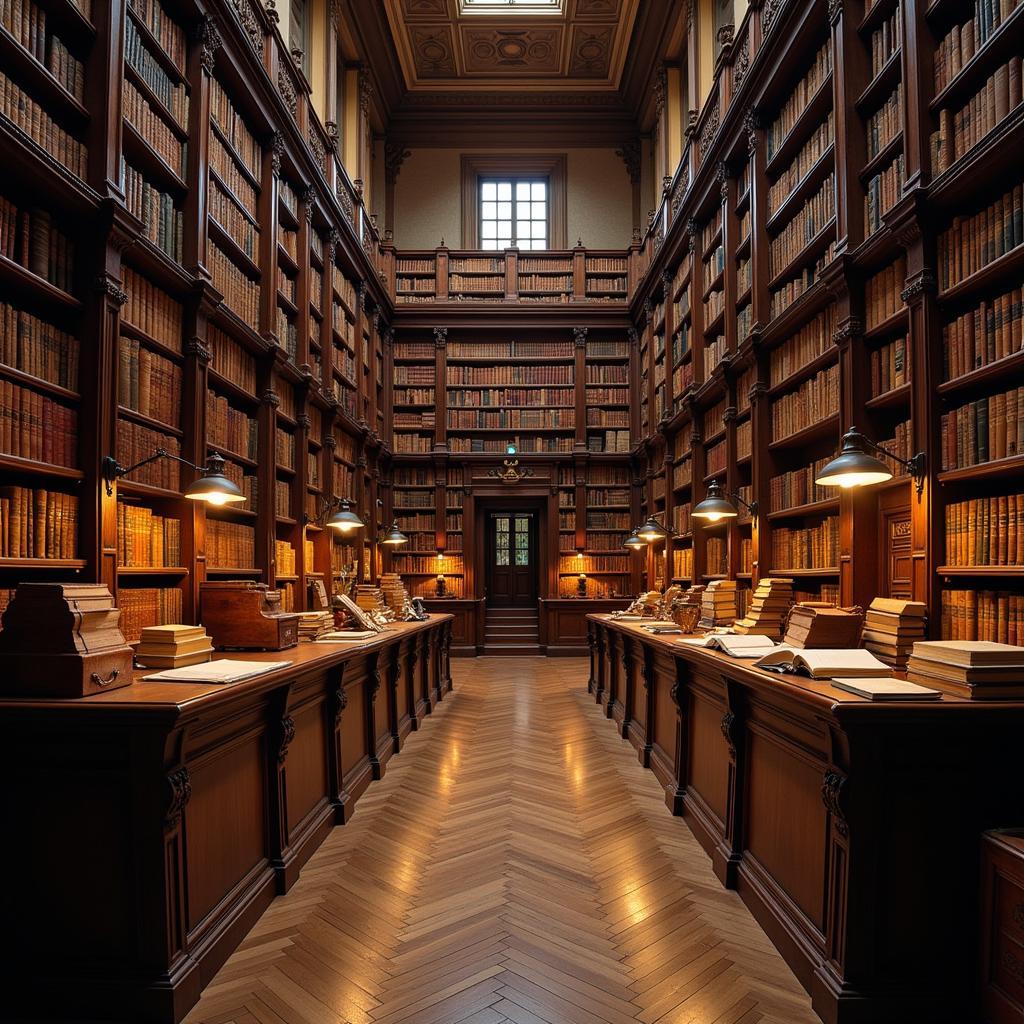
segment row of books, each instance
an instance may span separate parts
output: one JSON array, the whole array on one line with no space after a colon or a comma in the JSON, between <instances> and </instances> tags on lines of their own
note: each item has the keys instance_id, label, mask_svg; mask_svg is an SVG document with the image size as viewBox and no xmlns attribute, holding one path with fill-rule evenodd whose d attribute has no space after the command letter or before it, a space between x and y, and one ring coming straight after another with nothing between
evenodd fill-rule
<instances>
[{"instance_id":1,"label":"row of books","mask_svg":"<svg viewBox=\"0 0 1024 1024\"><path fill-rule=\"evenodd\" d=\"M770 359L770 385L775 388L835 346L832 339L835 327L834 307L830 306L801 328L785 342L771 352Z\"/></svg>"},{"instance_id":2,"label":"row of books","mask_svg":"<svg viewBox=\"0 0 1024 1024\"><path fill-rule=\"evenodd\" d=\"M164 68L157 57L148 49L134 21L129 17L125 23L125 46L124 59L162 104L180 127L187 130L188 125L189 97L185 81L173 79Z\"/></svg>"},{"instance_id":3,"label":"row of books","mask_svg":"<svg viewBox=\"0 0 1024 1024\"><path fill-rule=\"evenodd\" d=\"M279 426L275 429L275 458L277 466L285 469L294 470L295 466L295 438L292 433Z\"/></svg>"},{"instance_id":4,"label":"row of books","mask_svg":"<svg viewBox=\"0 0 1024 1024\"><path fill-rule=\"evenodd\" d=\"M505 282L504 276L473 276L469 277L458 274L451 274L449 281L449 285L451 293L467 292L503 295Z\"/></svg>"},{"instance_id":5,"label":"row of books","mask_svg":"<svg viewBox=\"0 0 1024 1024\"><path fill-rule=\"evenodd\" d=\"M884 214L901 198L905 178L903 153L899 153L892 163L870 178L866 187L864 204L864 223L866 236L871 235L882 226Z\"/></svg>"},{"instance_id":6,"label":"row of books","mask_svg":"<svg viewBox=\"0 0 1024 1024\"><path fill-rule=\"evenodd\" d=\"M906 337L901 337L871 352L870 365L871 396L879 396L891 390L902 386L911 380L911 359L910 350Z\"/></svg>"},{"instance_id":7,"label":"row of books","mask_svg":"<svg viewBox=\"0 0 1024 1024\"><path fill-rule=\"evenodd\" d=\"M679 580L692 580L694 565L693 567L694 553L692 547L675 547L673 550L673 557L672 578Z\"/></svg>"},{"instance_id":8,"label":"row of books","mask_svg":"<svg viewBox=\"0 0 1024 1024\"><path fill-rule=\"evenodd\" d=\"M401 258L396 261L396 273L400 274L405 273L433 273L435 268L435 262L433 258L430 257L426 258Z\"/></svg>"},{"instance_id":9,"label":"row of books","mask_svg":"<svg viewBox=\"0 0 1024 1024\"><path fill-rule=\"evenodd\" d=\"M954 217L950 228L940 233L937 240L941 289L949 288L1024 242L1024 204L1022 200L1022 187L1020 183L974 215Z\"/></svg>"},{"instance_id":10,"label":"row of books","mask_svg":"<svg viewBox=\"0 0 1024 1024\"><path fill-rule=\"evenodd\" d=\"M395 429L434 430L436 421L436 417L434 411L424 412L395 411L392 420L392 424Z\"/></svg>"},{"instance_id":11,"label":"row of books","mask_svg":"<svg viewBox=\"0 0 1024 1024\"><path fill-rule=\"evenodd\" d=\"M771 274L776 274L798 257L801 251L836 214L836 174L831 172L825 179L814 195L810 197L795 217L772 239L768 254L768 262Z\"/></svg>"},{"instance_id":12,"label":"row of books","mask_svg":"<svg viewBox=\"0 0 1024 1024\"><path fill-rule=\"evenodd\" d=\"M394 451L398 453L417 454L431 452L433 445L433 438L424 434L408 433L396 433L393 439ZM455 450L450 443L450 449Z\"/></svg>"},{"instance_id":13,"label":"row of books","mask_svg":"<svg viewBox=\"0 0 1024 1024\"><path fill-rule=\"evenodd\" d=\"M78 339L37 317L6 302L0 302L0 362L12 368L70 390L77 390L80 352Z\"/></svg>"},{"instance_id":14,"label":"row of books","mask_svg":"<svg viewBox=\"0 0 1024 1024\"><path fill-rule=\"evenodd\" d=\"M944 373L947 380L953 379L1019 351L1024 347L1024 290L1019 286L994 298L982 300L975 308L966 312L943 326Z\"/></svg>"},{"instance_id":15,"label":"row of books","mask_svg":"<svg viewBox=\"0 0 1024 1024\"><path fill-rule=\"evenodd\" d=\"M117 563L119 567L177 567L183 565L181 546L181 521L172 517L159 515L146 506L130 505L119 501L117 507Z\"/></svg>"},{"instance_id":16,"label":"row of books","mask_svg":"<svg viewBox=\"0 0 1024 1024\"><path fill-rule=\"evenodd\" d=\"M464 386L546 387L564 385L572 386L574 381L573 367L552 365L498 366L488 367L448 365L446 375L448 388ZM433 373L431 367L429 380L413 380L403 379L400 383L433 383ZM420 369L416 367L395 367L396 377L399 370L407 371ZM618 367L602 365L593 369L612 370ZM403 372L402 377L407 378L409 374Z\"/></svg>"},{"instance_id":17,"label":"row of books","mask_svg":"<svg viewBox=\"0 0 1024 1024\"><path fill-rule=\"evenodd\" d=\"M833 113L830 109L826 118L814 131L805 143L789 166L784 170L768 189L768 216L774 214L783 204L834 141L834 118ZM749 231L749 221L745 230L741 227L739 234L742 239ZM749 209L744 216L750 217Z\"/></svg>"},{"instance_id":18,"label":"row of books","mask_svg":"<svg viewBox=\"0 0 1024 1024\"><path fill-rule=\"evenodd\" d=\"M393 356L396 360L403 359L421 359L433 364L435 357L435 347L432 343L422 342L407 342L394 342L393 347Z\"/></svg>"},{"instance_id":19,"label":"row of books","mask_svg":"<svg viewBox=\"0 0 1024 1024\"><path fill-rule=\"evenodd\" d=\"M835 498L834 490L817 485L814 481L833 456L828 456L817 460L809 466L783 473L771 478L769 482L769 503L771 511L779 511Z\"/></svg>"},{"instance_id":20,"label":"row of books","mask_svg":"<svg viewBox=\"0 0 1024 1024\"><path fill-rule=\"evenodd\" d=\"M400 572L420 574L430 574L461 575L465 569L462 557L442 556L428 556L402 555ZM396 552L396 556L402 554Z\"/></svg>"},{"instance_id":21,"label":"row of books","mask_svg":"<svg viewBox=\"0 0 1024 1024\"><path fill-rule=\"evenodd\" d=\"M1024 454L1024 388L1016 388L967 403L943 415L941 421L942 468L946 470L965 468L1000 459Z\"/></svg>"},{"instance_id":22,"label":"row of books","mask_svg":"<svg viewBox=\"0 0 1024 1024\"><path fill-rule=\"evenodd\" d=\"M0 114L10 121L63 167L84 180L87 174L88 153L85 145L58 125L44 108L6 75L0 72Z\"/></svg>"},{"instance_id":23,"label":"row of books","mask_svg":"<svg viewBox=\"0 0 1024 1024\"><path fill-rule=\"evenodd\" d=\"M74 279L74 246L52 221L49 211L37 208L21 207L0 196L0 254L64 291L71 291Z\"/></svg>"},{"instance_id":24,"label":"row of books","mask_svg":"<svg viewBox=\"0 0 1024 1024\"><path fill-rule=\"evenodd\" d=\"M772 440L776 441L796 433L834 414L839 411L839 365L833 365L819 372L813 377L802 383L798 390L785 394L771 403Z\"/></svg>"},{"instance_id":25,"label":"row of books","mask_svg":"<svg viewBox=\"0 0 1024 1024\"><path fill-rule=\"evenodd\" d=\"M626 512L612 512L592 509L587 511L586 520L586 530L619 530L628 531L630 527L630 515Z\"/></svg>"},{"instance_id":26,"label":"row of books","mask_svg":"<svg viewBox=\"0 0 1024 1024\"><path fill-rule=\"evenodd\" d=\"M877 111L868 117L866 124L867 158L871 159L878 155L891 141L903 132L903 101L902 84L898 82L896 87Z\"/></svg>"},{"instance_id":27,"label":"row of books","mask_svg":"<svg viewBox=\"0 0 1024 1024\"><path fill-rule=\"evenodd\" d=\"M186 59L186 38L184 30L172 19L167 14L159 0L129 0L128 6L133 15L146 27L171 61L180 71L184 71Z\"/></svg>"},{"instance_id":28,"label":"row of books","mask_svg":"<svg viewBox=\"0 0 1024 1024\"><path fill-rule=\"evenodd\" d=\"M767 132L767 153L769 161L779 149L802 114L832 71L831 41L827 41L815 55L812 65L787 98L775 120L769 126Z\"/></svg>"},{"instance_id":29,"label":"row of books","mask_svg":"<svg viewBox=\"0 0 1024 1024\"><path fill-rule=\"evenodd\" d=\"M206 429L208 443L222 451L235 454L251 460L256 460L258 449L258 421L244 412L232 406L227 399L208 390L207 397L207 418Z\"/></svg>"},{"instance_id":30,"label":"row of books","mask_svg":"<svg viewBox=\"0 0 1024 1024\"><path fill-rule=\"evenodd\" d=\"M36 392L5 380L0 380L0 451L17 457L72 468L77 467L77 411Z\"/></svg>"},{"instance_id":31,"label":"row of books","mask_svg":"<svg viewBox=\"0 0 1024 1024\"><path fill-rule=\"evenodd\" d=\"M122 266L122 281L128 298L121 312L122 321L135 327L174 352L182 352L182 306L158 287L129 267Z\"/></svg>"},{"instance_id":32,"label":"row of books","mask_svg":"<svg viewBox=\"0 0 1024 1024\"><path fill-rule=\"evenodd\" d=\"M475 411L449 410L447 417L448 429L495 429L499 428L528 429L571 428L575 426L575 409L547 409L508 408L496 411Z\"/></svg>"},{"instance_id":33,"label":"row of books","mask_svg":"<svg viewBox=\"0 0 1024 1024\"><path fill-rule=\"evenodd\" d=\"M435 401L435 388L419 388L395 387L393 391L393 403L396 408L405 405L432 405Z\"/></svg>"},{"instance_id":34,"label":"row of books","mask_svg":"<svg viewBox=\"0 0 1024 1024\"><path fill-rule=\"evenodd\" d=\"M433 365L428 366L408 365L399 364L394 366L393 375L394 386L408 386L427 385L433 387L435 383L435 373Z\"/></svg>"},{"instance_id":35,"label":"row of books","mask_svg":"<svg viewBox=\"0 0 1024 1024\"><path fill-rule=\"evenodd\" d=\"M52 490L9 486L0 488L0 558L72 559L76 557L78 525L78 496Z\"/></svg>"},{"instance_id":36,"label":"row of books","mask_svg":"<svg viewBox=\"0 0 1024 1024\"><path fill-rule=\"evenodd\" d=\"M961 71L1019 4L1021 0L975 0L973 7L973 16L964 23L954 25L935 48L933 69L936 94L940 93Z\"/></svg>"},{"instance_id":37,"label":"row of books","mask_svg":"<svg viewBox=\"0 0 1024 1024\"><path fill-rule=\"evenodd\" d=\"M959 567L1024 565L1024 494L1012 494L950 503L945 508L945 564Z\"/></svg>"},{"instance_id":38,"label":"row of books","mask_svg":"<svg viewBox=\"0 0 1024 1024\"><path fill-rule=\"evenodd\" d=\"M509 342L449 342L447 346L447 355L449 359L469 358L495 358L502 359L525 358L548 358L573 359L573 343L568 341L511 341Z\"/></svg>"},{"instance_id":39,"label":"row of books","mask_svg":"<svg viewBox=\"0 0 1024 1024\"><path fill-rule=\"evenodd\" d=\"M74 58L61 39L47 27L47 13L30 0L0 0L0 23L22 47L28 51L65 89L81 102L84 94L84 66Z\"/></svg>"},{"instance_id":40,"label":"row of books","mask_svg":"<svg viewBox=\"0 0 1024 1024\"><path fill-rule=\"evenodd\" d=\"M207 329L207 343L212 355L210 367L223 377L254 397L256 385L256 365L254 357L223 331L208 324Z\"/></svg>"},{"instance_id":41,"label":"row of books","mask_svg":"<svg viewBox=\"0 0 1024 1024\"><path fill-rule=\"evenodd\" d=\"M912 445L911 425L909 419L893 425L893 437L879 440L878 445L887 452L904 460L909 460L912 454L911 443ZM894 477L905 476L907 472L906 467L892 462L891 467Z\"/></svg>"},{"instance_id":42,"label":"row of books","mask_svg":"<svg viewBox=\"0 0 1024 1024\"><path fill-rule=\"evenodd\" d=\"M628 409L611 410L602 408L587 407L586 422L587 427L611 427L628 428L630 415Z\"/></svg>"},{"instance_id":43,"label":"row of books","mask_svg":"<svg viewBox=\"0 0 1024 1024\"><path fill-rule=\"evenodd\" d=\"M749 419L737 424L736 431L736 456L738 460L750 457L752 453L752 425Z\"/></svg>"},{"instance_id":44,"label":"row of books","mask_svg":"<svg viewBox=\"0 0 1024 1024\"><path fill-rule=\"evenodd\" d=\"M530 291L536 290L543 291L572 291L572 275L525 274L521 272L518 276L518 289Z\"/></svg>"},{"instance_id":45,"label":"row of books","mask_svg":"<svg viewBox=\"0 0 1024 1024\"><path fill-rule=\"evenodd\" d=\"M231 568L253 568L255 563L255 528L241 524L208 519L206 525L206 546L207 564L212 567Z\"/></svg>"},{"instance_id":46,"label":"row of books","mask_svg":"<svg viewBox=\"0 0 1024 1024\"><path fill-rule=\"evenodd\" d=\"M118 462L125 467L150 457L159 447L176 456L181 456L179 440L175 437L149 428L120 417L117 422L116 454ZM180 490L180 464L172 459L159 459L135 470L125 478L131 481L175 491Z\"/></svg>"},{"instance_id":47,"label":"row of books","mask_svg":"<svg viewBox=\"0 0 1024 1024\"><path fill-rule=\"evenodd\" d=\"M119 339L118 404L172 427L180 427L182 384L182 370L177 364L151 351L136 339L122 335Z\"/></svg>"},{"instance_id":48,"label":"row of books","mask_svg":"<svg viewBox=\"0 0 1024 1024\"><path fill-rule=\"evenodd\" d=\"M835 241L833 237L823 254L816 259L813 265L804 266L794 272L797 275L770 292L769 310L771 319L778 317L791 305L817 283L823 270L835 257Z\"/></svg>"},{"instance_id":49,"label":"row of books","mask_svg":"<svg viewBox=\"0 0 1024 1024\"><path fill-rule=\"evenodd\" d=\"M589 552L582 554L574 552L560 556L558 572L564 574L585 572L589 573L618 572L629 572L629 555L625 552L618 554L596 554Z\"/></svg>"},{"instance_id":50,"label":"row of books","mask_svg":"<svg viewBox=\"0 0 1024 1024\"><path fill-rule=\"evenodd\" d=\"M215 133L211 133L209 140L208 157L209 167L212 172L211 179L230 194L241 209L245 210L254 221L257 219L257 190L250 180L244 173L226 146Z\"/></svg>"},{"instance_id":51,"label":"row of books","mask_svg":"<svg viewBox=\"0 0 1024 1024\"><path fill-rule=\"evenodd\" d=\"M570 406L575 404L575 391L569 388L542 388L513 388L461 390L449 389L447 393L447 402L449 407L510 406Z\"/></svg>"},{"instance_id":52,"label":"row of books","mask_svg":"<svg viewBox=\"0 0 1024 1024\"><path fill-rule=\"evenodd\" d=\"M588 296L609 292L618 293L626 293L628 286L628 280L627 276L607 277L592 277L588 275L586 286L586 292Z\"/></svg>"},{"instance_id":53,"label":"row of books","mask_svg":"<svg viewBox=\"0 0 1024 1024\"><path fill-rule=\"evenodd\" d=\"M274 544L275 566L275 575L280 576L291 576L296 575L296 550L289 542L281 540L275 540Z\"/></svg>"},{"instance_id":54,"label":"row of books","mask_svg":"<svg viewBox=\"0 0 1024 1024\"><path fill-rule=\"evenodd\" d=\"M865 303L866 325L869 330L883 323L905 307L901 294L906 281L906 266L905 257L901 256L868 279L865 286Z\"/></svg>"},{"instance_id":55,"label":"row of books","mask_svg":"<svg viewBox=\"0 0 1024 1024\"><path fill-rule=\"evenodd\" d=\"M130 212L142 221L144 236L172 259L180 263L183 257L183 244L184 232L182 211L175 208L174 198L146 180L143 174L122 159L122 182L125 194L125 203Z\"/></svg>"},{"instance_id":56,"label":"row of books","mask_svg":"<svg viewBox=\"0 0 1024 1024\"><path fill-rule=\"evenodd\" d=\"M784 570L831 568L838 566L839 548L839 520L837 516L828 516L818 525L801 528L775 527L772 531L772 565Z\"/></svg>"},{"instance_id":57,"label":"row of books","mask_svg":"<svg viewBox=\"0 0 1024 1024\"><path fill-rule=\"evenodd\" d=\"M146 99L127 77L123 85L124 116L166 165L180 177L185 177L187 162L187 143L182 141L171 129L164 117L154 110Z\"/></svg>"},{"instance_id":58,"label":"row of books","mask_svg":"<svg viewBox=\"0 0 1024 1024\"><path fill-rule=\"evenodd\" d=\"M624 364L599 364L597 365L587 365L586 370L586 382L587 386L603 384L624 385L629 384L628 365Z\"/></svg>"},{"instance_id":59,"label":"row of books","mask_svg":"<svg viewBox=\"0 0 1024 1024\"><path fill-rule=\"evenodd\" d=\"M255 261L258 257L257 249L259 234L259 229L253 220L247 216L229 193L221 186L216 177L210 176L208 192L208 213L232 239L249 259Z\"/></svg>"},{"instance_id":60,"label":"row of books","mask_svg":"<svg viewBox=\"0 0 1024 1024\"><path fill-rule=\"evenodd\" d=\"M878 75L890 58L901 47L901 12L898 5L893 12L873 31L869 40L870 52L871 74L872 78Z\"/></svg>"},{"instance_id":61,"label":"row of books","mask_svg":"<svg viewBox=\"0 0 1024 1024\"><path fill-rule=\"evenodd\" d=\"M396 295L401 296L411 293L421 293L425 295L433 296L435 291L435 283L433 278L413 277L403 277L400 275L396 275Z\"/></svg>"},{"instance_id":62,"label":"row of books","mask_svg":"<svg viewBox=\"0 0 1024 1024\"><path fill-rule=\"evenodd\" d=\"M140 639L143 629L152 626L173 623L180 623L183 617L182 591L177 588L129 588L122 586L118 588L117 603L121 613L120 620L120 629L126 640L132 644Z\"/></svg>"},{"instance_id":63,"label":"row of books","mask_svg":"<svg viewBox=\"0 0 1024 1024\"><path fill-rule=\"evenodd\" d=\"M225 304L245 323L254 328L259 322L259 308L260 284L246 276L215 244L211 243L208 248L207 260L213 283L217 289L224 297Z\"/></svg>"},{"instance_id":64,"label":"row of books","mask_svg":"<svg viewBox=\"0 0 1024 1024\"><path fill-rule=\"evenodd\" d=\"M393 493L393 502L396 507L409 508L434 508L434 493L433 488L420 490L408 490L395 486Z\"/></svg>"},{"instance_id":65,"label":"row of books","mask_svg":"<svg viewBox=\"0 0 1024 1024\"><path fill-rule=\"evenodd\" d=\"M932 150L935 160L934 173L941 173L972 149L1022 102L1022 58L1015 56L994 71L963 106L956 109L944 107L939 112L939 129L932 138Z\"/></svg>"},{"instance_id":66,"label":"row of books","mask_svg":"<svg viewBox=\"0 0 1024 1024\"><path fill-rule=\"evenodd\" d=\"M467 258L451 259L449 263L449 271L455 273L504 273L504 257L480 257L478 258Z\"/></svg>"},{"instance_id":67,"label":"row of books","mask_svg":"<svg viewBox=\"0 0 1024 1024\"><path fill-rule=\"evenodd\" d=\"M587 442L587 450L591 452L628 453L631 449L630 432L627 428L617 430L607 430L600 433L588 433ZM565 445L562 450L568 450L569 445Z\"/></svg>"},{"instance_id":68,"label":"row of books","mask_svg":"<svg viewBox=\"0 0 1024 1024\"><path fill-rule=\"evenodd\" d=\"M571 437L540 437L527 435L510 438L520 453L555 453L572 451L573 441ZM481 438L467 438L453 437L448 440L449 450L453 452L496 453L505 453L507 439L496 440ZM427 445L424 450L430 451L430 439L425 438ZM606 450L601 448L592 450Z\"/></svg>"},{"instance_id":69,"label":"row of books","mask_svg":"<svg viewBox=\"0 0 1024 1024\"><path fill-rule=\"evenodd\" d=\"M943 589L941 596L941 631L943 639L962 640L983 640L1014 644L1024 644L1024 594L1004 591L963 589Z\"/></svg>"},{"instance_id":70,"label":"row of books","mask_svg":"<svg viewBox=\"0 0 1024 1024\"><path fill-rule=\"evenodd\" d=\"M211 82L210 99L210 117L230 147L233 155L256 181L260 180L261 149L255 137L246 125L242 117L235 108L222 84L215 78Z\"/></svg>"}]
</instances>

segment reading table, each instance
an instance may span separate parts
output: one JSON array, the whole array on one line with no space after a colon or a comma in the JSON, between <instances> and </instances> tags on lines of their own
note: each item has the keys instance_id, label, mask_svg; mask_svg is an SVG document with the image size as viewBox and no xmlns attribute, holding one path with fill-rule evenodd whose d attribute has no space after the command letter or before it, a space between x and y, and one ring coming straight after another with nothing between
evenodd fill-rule
<instances>
[{"instance_id":1,"label":"reading table","mask_svg":"<svg viewBox=\"0 0 1024 1024\"><path fill-rule=\"evenodd\" d=\"M291 661L291 665L230 685L140 682L141 670L129 687L77 700L8 699L0 701L0 775L3 779L5 840L0 846L3 886L0 898L3 1016L58 1020L122 1020L176 1024L273 898L293 886L300 869L332 827L347 820L361 794L450 687L451 615L432 615L427 622L396 624L372 640L341 644L303 644L280 652L237 654L246 661Z\"/></svg>"},{"instance_id":2,"label":"reading table","mask_svg":"<svg viewBox=\"0 0 1024 1024\"><path fill-rule=\"evenodd\" d=\"M589 619L590 692L662 784L669 808L684 817L707 852L723 885L737 890L812 996L814 1008L827 1024L969 1021L976 1006L979 921L979 869L982 834L988 828L1024 822L1024 788L1020 784L1020 739L1024 725L1024 702L979 702L947 696L929 702L873 702L809 678L768 673L736 659L645 632L637 625L592 614Z\"/></svg>"}]
</instances>

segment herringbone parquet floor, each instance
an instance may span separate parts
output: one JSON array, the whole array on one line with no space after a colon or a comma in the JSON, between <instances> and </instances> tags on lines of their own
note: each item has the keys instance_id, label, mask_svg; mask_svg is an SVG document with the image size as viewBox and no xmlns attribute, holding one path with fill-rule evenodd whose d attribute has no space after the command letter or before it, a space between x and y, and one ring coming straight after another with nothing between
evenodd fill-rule
<instances>
[{"instance_id":1,"label":"herringbone parquet floor","mask_svg":"<svg viewBox=\"0 0 1024 1024\"><path fill-rule=\"evenodd\" d=\"M735 894L722 889L687 827L668 813L657 784L585 692L582 660L505 659L454 662L455 690L364 796L350 825L333 830L288 896L278 898L208 988L187 1024L610 1024L817 1024L805 993Z\"/></svg>"}]
</instances>

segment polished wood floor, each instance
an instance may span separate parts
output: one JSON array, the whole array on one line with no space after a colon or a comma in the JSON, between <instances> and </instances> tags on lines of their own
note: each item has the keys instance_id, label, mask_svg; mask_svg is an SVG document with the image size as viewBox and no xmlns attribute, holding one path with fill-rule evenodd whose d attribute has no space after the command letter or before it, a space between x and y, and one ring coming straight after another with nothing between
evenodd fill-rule
<instances>
[{"instance_id":1,"label":"polished wood floor","mask_svg":"<svg viewBox=\"0 0 1024 1024\"><path fill-rule=\"evenodd\" d=\"M364 796L350 825L333 830L288 896L279 897L216 977L188 1019L189 1024L587 1024L811 1024L817 1020L801 987L735 894L722 889L685 824L668 813L653 775L646 771L585 692L586 664L575 659L490 659L453 662L455 690Z\"/></svg>"}]
</instances>

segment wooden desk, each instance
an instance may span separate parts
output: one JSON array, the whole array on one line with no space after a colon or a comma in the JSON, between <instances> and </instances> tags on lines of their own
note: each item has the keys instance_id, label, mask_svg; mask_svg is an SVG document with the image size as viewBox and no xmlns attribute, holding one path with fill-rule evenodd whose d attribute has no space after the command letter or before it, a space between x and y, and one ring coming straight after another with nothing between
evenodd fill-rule
<instances>
[{"instance_id":1,"label":"wooden desk","mask_svg":"<svg viewBox=\"0 0 1024 1024\"><path fill-rule=\"evenodd\" d=\"M1024 823L1024 787L1020 783L1024 703L981 703L946 697L935 703L874 703L806 678L768 674L727 656L692 648L600 615L590 616L590 691L664 787L667 806L686 818L724 885L737 890L811 995L815 1009L827 1024L895 1024L975 1021L976 1007L979 866L982 831L995 826Z\"/></svg>"},{"instance_id":2,"label":"wooden desk","mask_svg":"<svg viewBox=\"0 0 1024 1024\"><path fill-rule=\"evenodd\" d=\"M304 645L281 652L237 655L247 660L292 661L287 667L232 685L141 683L139 671L132 686L76 701L0 700L0 773L3 780L5 841L0 845L3 1014L64 1021L81 1019L179 1022L273 897L293 886L300 869L334 825L346 822L361 794L450 688L451 616L437 614L424 623L399 624L369 642L339 645Z\"/></svg>"}]
</instances>

